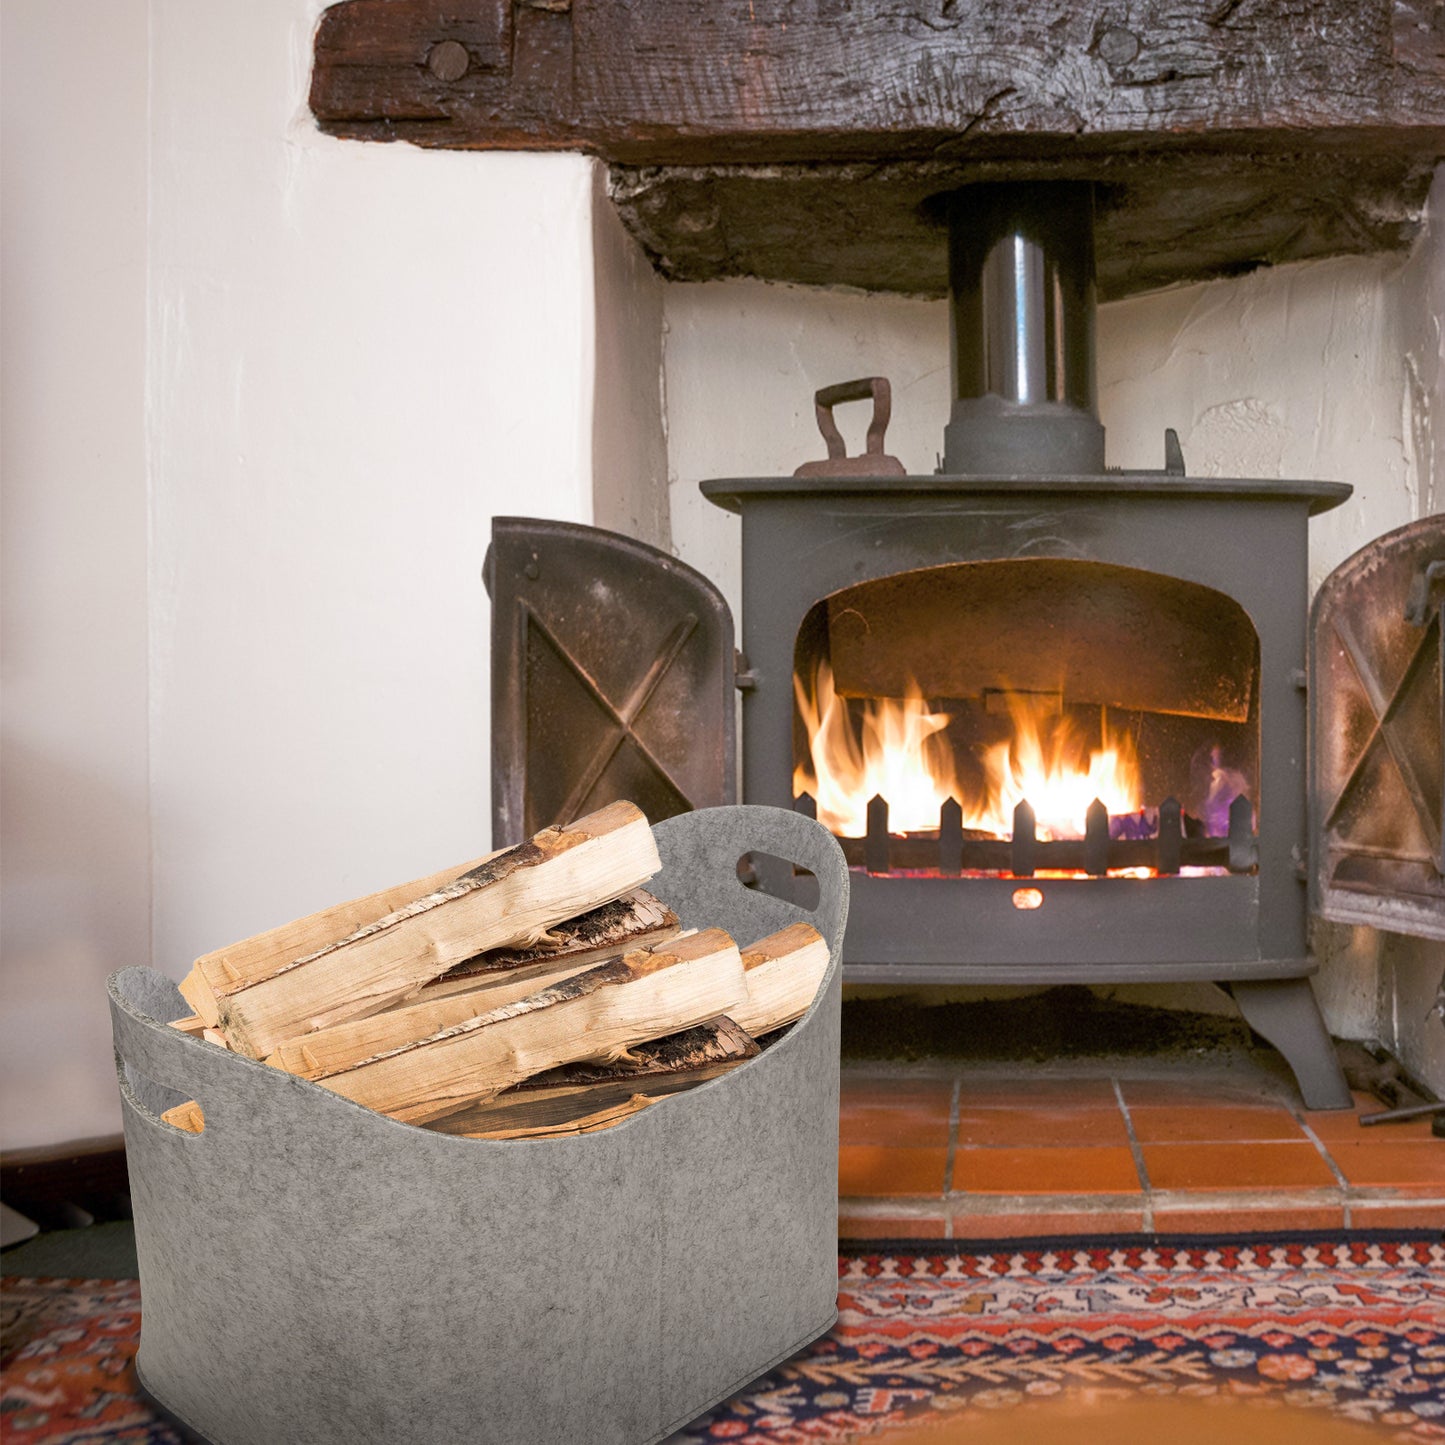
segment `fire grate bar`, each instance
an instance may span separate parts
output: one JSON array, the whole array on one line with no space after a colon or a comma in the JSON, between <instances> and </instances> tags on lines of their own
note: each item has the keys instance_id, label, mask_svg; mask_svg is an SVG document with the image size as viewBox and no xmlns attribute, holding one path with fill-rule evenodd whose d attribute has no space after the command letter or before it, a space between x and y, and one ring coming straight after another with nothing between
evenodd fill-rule
<instances>
[{"instance_id":1,"label":"fire grate bar","mask_svg":"<svg viewBox=\"0 0 1445 1445\"><path fill-rule=\"evenodd\" d=\"M1243 793L1231 802L1227 837L1186 836L1182 806L1171 796L1160 805L1157 836L1146 838L1111 837L1111 815L1098 799L1089 809L1084 839L1041 840L1037 836L1035 810L1024 800L1015 808L1012 838L965 836L960 805L950 797L941 807L938 833L891 834L888 830L889 804L879 795L868 803L866 836L838 838L849 865L880 875L892 872L932 872L955 877L967 872L1001 873L1027 879L1037 873L1083 873L1097 878L1124 869L1149 869L1161 875L1177 875L1184 869L1204 868L1245 875L1257 869L1258 839L1253 830L1253 804ZM816 800L806 792L795 799L795 809L816 818Z\"/></svg>"}]
</instances>

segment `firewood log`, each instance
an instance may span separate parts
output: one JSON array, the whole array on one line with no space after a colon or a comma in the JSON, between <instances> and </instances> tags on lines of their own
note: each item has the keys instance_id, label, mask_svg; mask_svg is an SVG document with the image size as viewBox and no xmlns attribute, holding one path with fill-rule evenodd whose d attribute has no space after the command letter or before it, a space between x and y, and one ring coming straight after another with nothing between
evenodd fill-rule
<instances>
[{"instance_id":1,"label":"firewood log","mask_svg":"<svg viewBox=\"0 0 1445 1445\"><path fill-rule=\"evenodd\" d=\"M219 1029L207 1025L199 1015L190 1015L180 1019L172 1021L169 1026L191 1037L200 1038L224 1048L230 1048L229 1041Z\"/></svg>"},{"instance_id":2,"label":"firewood log","mask_svg":"<svg viewBox=\"0 0 1445 1445\"><path fill-rule=\"evenodd\" d=\"M290 1038L385 1009L466 959L493 948L529 944L557 924L638 887L661 865L646 817L631 803L619 802L570 825L545 830L530 841L505 851L447 885L364 927L289 962L266 977L218 994L219 1023L234 1050L261 1059Z\"/></svg>"},{"instance_id":3,"label":"firewood log","mask_svg":"<svg viewBox=\"0 0 1445 1445\"><path fill-rule=\"evenodd\" d=\"M266 1060L272 1065L307 1078L334 1072L432 1035L526 997L633 949L651 947L679 933L676 915L648 893L640 890L557 926L544 943L525 950L496 950L471 959L384 1011L309 1032L282 1043Z\"/></svg>"},{"instance_id":4,"label":"firewood log","mask_svg":"<svg viewBox=\"0 0 1445 1445\"><path fill-rule=\"evenodd\" d=\"M552 1123L498 1130L475 1136L493 1139L529 1139L586 1134L609 1128L639 1112L654 1101L652 1097L638 1093L619 1103L615 1103L589 1113L558 1120Z\"/></svg>"},{"instance_id":5,"label":"firewood log","mask_svg":"<svg viewBox=\"0 0 1445 1445\"><path fill-rule=\"evenodd\" d=\"M541 1137L558 1132L591 1132L630 1116L640 1104L695 1087L735 1068L760 1053L757 1044L731 1020L724 1016L664 1038L639 1044L626 1057L610 1064L573 1064L536 1075L494 1097L432 1122L428 1127L451 1135L485 1138Z\"/></svg>"},{"instance_id":6,"label":"firewood log","mask_svg":"<svg viewBox=\"0 0 1445 1445\"><path fill-rule=\"evenodd\" d=\"M820 934L808 924L798 922L743 949L742 953L747 999L729 1012L730 1016L754 1039L799 1019L810 1006L829 963L829 948Z\"/></svg>"},{"instance_id":7,"label":"firewood log","mask_svg":"<svg viewBox=\"0 0 1445 1445\"><path fill-rule=\"evenodd\" d=\"M639 948L650 947L676 936L681 930L677 916L665 904L643 889L639 889L559 924L529 947L494 949L462 962L443 975L422 985L414 997L395 1007L457 993L467 993L481 987L507 988L511 982L571 963L588 966ZM497 997L498 1005L513 999ZM542 984L525 992L535 992Z\"/></svg>"},{"instance_id":8,"label":"firewood log","mask_svg":"<svg viewBox=\"0 0 1445 1445\"><path fill-rule=\"evenodd\" d=\"M615 1059L637 1044L688 1028L727 1012L745 996L741 959L732 940L720 930L712 929L650 951L638 950L577 975L518 1002L340 1072L319 1076L316 1082L360 1103L407 1122L424 1123L491 1096L531 1076L573 1061Z\"/></svg>"},{"instance_id":9,"label":"firewood log","mask_svg":"<svg viewBox=\"0 0 1445 1445\"><path fill-rule=\"evenodd\" d=\"M200 1133L204 1132L204 1117L201 1107L197 1101L189 1100L181 1104L176 1105L164 1111L160 1116L163 1121L187 1132Z\"/></svg>"},{"instance_id":10,"label":"firewood log","mask_svg":"<svg viewBox=\"0 0 1445 1445\"><path fill-rule=\"evenodd\" d=\"M200 957L179 986L182 995L208 1027L219 1024L219 996L271 976L291 962L376 923L424 897L442 890L466 873L499 856L493 852L475 860L329 908Z\"/></svg>"}]
</instances>

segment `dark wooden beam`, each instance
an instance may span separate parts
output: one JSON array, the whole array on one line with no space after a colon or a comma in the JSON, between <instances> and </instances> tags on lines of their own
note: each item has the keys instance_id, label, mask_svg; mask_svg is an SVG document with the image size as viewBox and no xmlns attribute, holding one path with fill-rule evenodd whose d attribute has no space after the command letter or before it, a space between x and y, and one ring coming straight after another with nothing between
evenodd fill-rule
<instances>
[{"instance_id":1,"label":"dark wooden beam","mask_svg":"<svg viewBox=\"0 0 1445 1445\"><path fill-rule=\"evenodd\" d=\"M1150 138L1175 146L1188 139L1289 131L1319 134L1438 128L1445 116L1438 52L1440 8L1433 0L985 0L456 0L348 0L325 11L316 34L312 107L324 128L336 134L458 147L581 148L623 163L686 165L954 158L987 151L990 140L1036 138L1039 146L1115 136L1132 147Z\"/></svg>"},{"instance_id":2,"label":"dark wooden beam","mask_svg":"<svg viewBox=\"0 0 1445 1445\"><path fill-rule=\"evenodd\" d=\"M1445 2L1436 0L832 0L346 0L324 12L317 31L311 105L323 130L341 136L456 148L584 150L610 161L622 214L666 274L689 279L738 274L934 293L942 288L942 244L915 213L924 195L974 179L1055 174L1104 181L1113 205L1099 243L1105 295L1282 259L1401 246L1411 234L1432 163L1445 149Z\"/></svg>"}]
</instances>

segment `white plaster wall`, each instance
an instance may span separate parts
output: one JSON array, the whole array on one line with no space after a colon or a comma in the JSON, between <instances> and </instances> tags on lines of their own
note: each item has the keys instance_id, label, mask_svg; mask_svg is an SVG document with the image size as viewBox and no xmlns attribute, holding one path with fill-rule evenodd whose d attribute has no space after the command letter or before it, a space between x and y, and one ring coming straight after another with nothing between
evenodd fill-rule
<instances>
[{"instance_id":1,"label":"white plaster wall","mask_svg":"<svg viewBox=\"0 0 1445 1445\"><path fill-rule=\"evenodd\" d=\"M1132 298L1099 308L1100 407L1112 465L1161 467L1163 429L1177 428L1189 471L1196 475L1345 480L1356 488L1349 503L1312 521L1310 535L1311 589L1358 547L1417 515L1418 485L1404 423L1407 382L1399 257L1339 258L1265 270L1241 278Z\"/></svg>"},{"instance_id":2,"label":"white plaster wall","mask_svg":"<svg viewBox=\"0 0 1445 1445\"><path fill-rule=\"evenodd\" d=\"M590 521L590 164L580 158L454 153L336 141L317 134L304 108L314 4L287 0L156 0L153 11L150 422L153 491L151 713L156 963L177 975L197 953L332 902L481 852L488 845L487 608L479 574L493 513L510 511Z\"/></svg>"},{"instance_id":3,"label":"white plaster wall","mask_svg":"<svg viewBox=\"0 0 1445 1445\"><path fill-rule=\"evenodd\" d=\"M934 471L949 407L947 320L943 303L849 292L732 281L706 284L672 284L665 288L665 382L667 402L671 520L675 552L716 582L740 619L740 522L703 499L696 484L707 477L788 475L800 464L826 455L814 415L813 392L828 384L877 373L890 378L894 403L886 447L912 472ZM850 453L861 451L871 411L868 403L839 407L836 416Z\"/></svg>"},{"instance_id":4,"label":"white plaster wall","mask_svg":"<svg viewBox=\"0 0 1445 1445\"><path fill-rule=\"evenodd\" d=\"M1427 202L1427 223L1420 241L1402 273L1400 293L1407 384L1404 427L1418 481L1418 511L1421 517L1445 512L1445 164L1437 168Z\"/></svg>"},{"instance_id":5,"label":"white plaster wall","mask_svg":"<svg viewBox=\"0 0 1445 1445\"><path fill-rule=\"evenodd\" d=\"M0 394L0 536L3 540L3 727L0 736L0 1143L12 1148L109 1133L117 1118L104 980L117 964L148 960L146 479L144 429L147 29L145 0L6 0L0 32L3 102L3 329L3 390Z\"/></svg>"},{"instance_id":6,"label":"white plaster wall","mask_svg":"<svg viewBox=\"0 0 1445 1445\"><path fill-rule=\"evenodd\" d=\"M1419 514L1418 439L1406 425L1407 366L1400 257L1334 259L1260 271L1242 278L1184 287L1103 305L1098 320L1099 399L1111 466L1161 468L1164 427L1177 429L1191 474L1342 479L1357 488L1350 505L1311 523L1311 571L1314 584L1360 545ZM666 376L674 543L680 555L737 597L737 522L701 499L696 483L707 476L779 474L823 453L813 418L812 393L828 383L877 372L893 381L894 413L888 448L911 471L934 471L949 407L947 319L945 303L735 281L666 288ZM840 415L852 452L861 446L866 407Z\"/></svg>"},{"instance_id":7,"label":"white plaster wall","mask_svg":"<svg viewBox=\"0 0 1445 1445\"><path fill-rule=\"evenodd\" d=\"M488 844L488 608L479 577L492 515L504 512L593 520L596 299L592 260L594 164L578 156L471 155L334 141L316 133L304 109L311 35L322 0L108 0L108 4L5 0L5 1049L0 1064L5 1149L111 1133L119 1124L103 987L109 969L148 958L177 978L197 953L315 908L482 851ZM626 266L614 256L611 307L627 308Z\"/></svg>"},{"instance_id":8,"label":"white plaster wall","mask_svg":"<svg viewBox=\"0 0 1445 1445\"><path fill-rule=\"evenodd\" d=\"M1413 1077L1424 1083L1439 1097L1445 1097L1445 946L1438 942L1392 934L1382 934L1382 972L1386 981L1386 1016L1380 1034Z\"/></svg>"},{"instance_id":9,"label":"white plaster wall","mask_svg":"<svg viewBox=\"0 0 1445 1445\"><path fill-rule=\"evenodd\" d=\"M605 167L598 165L594 173L592 276L595 305L595 329L592 404L593 518L597 526L629 535L666 550L671 540L663 378L663 298L665 287L635 241L625 231L605 191Z\"/></svg>"}]
</instances>

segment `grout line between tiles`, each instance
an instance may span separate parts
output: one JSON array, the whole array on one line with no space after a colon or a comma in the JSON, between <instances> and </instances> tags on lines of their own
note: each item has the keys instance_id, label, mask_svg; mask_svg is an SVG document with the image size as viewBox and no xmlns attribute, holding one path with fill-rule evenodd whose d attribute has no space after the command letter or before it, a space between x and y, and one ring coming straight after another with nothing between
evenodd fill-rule
<instances>
[{"instance_id":1,"label":"grout line between tiles","mask_svg":"<svg viewBox=\"0 0 1445 1445\"><path fill-rule=\"evenodd\" d=\"M1135 1193L1086 1195L1068 1193L1050 1194L972 1194L965 1192L955 1192L945 1201L956 1206L966 1206L962 1212L971 1215L1055 1213L1085 1216L1092 1214L1142 1211L1142 1197Z\"/></svg>"},{"instance_id":2,"label":"grout line between tiles","mask_svg":"<svg viewBox=\"0 0 1445 1445\"><path fill-rule=\"evenodd\" d=\"M1315 1146L1334 1176L1341 1195L1344 1227L1349 1228L1353 1227L1349 1182L1329 1151L1325 1143L1313 1129L1297 1108L1292 1107L1291 1111L1305 1134Z\"/></svg>"},{"instance_id":3,"label":"grout line between tiles","mask_svg":"<svg viewBox=\"0 0 1445 1445\"><path fill-rule=\"evenodd\" d=\"M1267 1211L1284 1215L1294 1210L1311 1210L1340 1208L1339 1192L1331 1187L1320 1186L1315 1188L1303 1187L1287 1191L1268 1188L1225 1190L1180 1189L1156 1191L1154 1195L1155 1207L1160 1212L1226 1212L1232 1210Z\"/></svg>"},{"instance_id":4,"label":"grout line between tiles","mask_svg":"<svg viewBox=\"0 0 1445 1445\"><path fill-rule=\"evenodd\" d=\"M1441 1226L1445 1229L1445 1195L1438 1197L1410 1197L1381 1193L1366 1195L1357 1194L1347 1198L1347 1205L1352 1202L1359 1212L1357 1218L1362 1221L1373 1212L1382 1209L1437 1209L1441 1211Z\"/></svg>"},{"instance_id":5,"label":"grout line between tiles","mask_svg":"<svg viewBox=\"0 0 1445 1445\"><path fill-rule=\"evenodd\" d=\"M853 1196L839 1201L839 1217L864 1218L874 1217L931 1220L944 1220L946 1216L942 1201L920 1199L916 1197L875 1197Z\"/></svg>"},{"instance_id":6,"label":"grout line between tiles","mask_svg":"<svg viewBox=\"0 0 1445 1445\"><path fill-rule=\"evenodd\" d=\"M955 1192L942 1202L923 1198L871 1197L855 1196L840 1200L840 1215L853 1218L912 1219L942 1222L960 1207L972 1219L1026 1215L1070 1215L1081 1222L1100 1214L1143 1211L1142 1198L1135 1194L1080 1197L1074 1194L976 1195ZM1155 1192L1155 1211L1168 1215L1183 1212L1222 1216L1242 1210L1279 1216L1281 1227L1288 1227L1291 1213L1340 1207L1338 1191L1324 1186L1285 1193L1270 1189L1217 1191L1171 1190ZM1372 1208L1445 1208L1445 1197L1400 1198L1383 1193L1356 1199L1366 1217ZM1149 1232L1158 1227L1157 1213ZM956 1239L956 1233L944 1237Z\"/></svg>"},{"instance_id":7,"label":"grout line between tiles","mask_svg":"<svg viewBox=\"0 0 1445 1445\"><path fill-rule=\"evenodd\" d=\"M1110 1082L1123 1117L1130 1148L1143 1193L1143 1224L1146 1232L1152 1232L1154 1227L1154 1205L1153 1192L1142 1150L1118 1078L1111 1077Z\"/></svg>"},{"instance_id":8,"label":"grout line between tiles","mask_svg":"<svg viewBox=\"0 0 1445 1445\"><path fill-rule=\"evenodd\" d=\"M953 1191L953 1179L958 1139L962 1078L961 1074L955 1076L951 1098L948 1135L943 1186L943 1196L946 1201ZM945 1210L945 1238L953 1239L952 1210Z\"/></svg>"}]
</instances>

